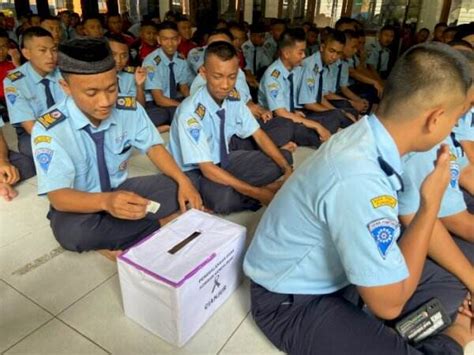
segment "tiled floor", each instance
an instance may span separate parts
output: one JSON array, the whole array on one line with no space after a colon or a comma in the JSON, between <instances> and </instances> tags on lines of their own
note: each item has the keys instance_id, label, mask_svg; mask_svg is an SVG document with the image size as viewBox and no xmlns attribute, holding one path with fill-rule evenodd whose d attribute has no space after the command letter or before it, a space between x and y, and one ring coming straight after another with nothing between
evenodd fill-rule
<instances>
[{"instance_id":1,"label":"tiled floor","mask_svg":"<svg viewBox=\"0 0 474 355\"><path fill-rule=\"evenodd\" d=\"M94 252L79 254L63 251L54 239L45 217L48 207L47 200L36 195L36 179L32 178L18 186L19 196L9 204L0 200L0 353L11 354L160 354L280 354L260 332L249 314L249 286L246 280L192 339L181 349L171 346L124 316L116 267L115 263ZM130 161L131 176L151 174L156 172L146 158L136 156ZM251 235L263 211L256 213L242 213L229 216L230 220L247 226ZM297 166L312 152L308 149L299 149L295 157ZM3 130L11 146L15 146L13 130L8 126Z\"/></svg>"}]
</instances>

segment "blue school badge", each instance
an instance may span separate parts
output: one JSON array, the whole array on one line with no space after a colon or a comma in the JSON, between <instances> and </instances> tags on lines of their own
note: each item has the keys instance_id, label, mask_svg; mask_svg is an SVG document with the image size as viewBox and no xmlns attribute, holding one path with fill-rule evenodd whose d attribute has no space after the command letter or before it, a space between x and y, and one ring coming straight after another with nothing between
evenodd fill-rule
<instances>
[{"instance_id":1,"label":"blue school badge","mask_svg":"<svg viewBox=\"0 0 474 355\"><path fill-rule=\"evenodd\" d=\"M459 166L456 161L451 161L450 166L450 172L451 176L450 185L452 188L455 188L458 182L459 177L460 173L460 169Z\"/></svg>"},{"instance_id":2,"label":"blue school badge","mask_svg":"<svg viewBox=\"0 0 474 355\"><path fill-rule=\"evenodd\" d=\"M5 93L7 98L11 104L13 106L16 101L17 95L17 91L15 87L5 87Z\"/></svg>"},{"instance_id":3,"label":"blue school badge","mask_svg":"<svg viewBox=\"0 0 474 355\"><path fill-rule=\"evenodd\" d=\"M369 223L367 226L371 235L376 243L378 249L383 259L385 259L387 254L390 247L393 243L397 236L399 229L399 224L397 221L386 218L382 218Z\"/></svg>"},{"instance_id":4,"label":"blue school badge","mask_svg":"<svg viewBox=\"0 0 474 355\"><path fill-rule=\"evenodd\" d=\"M46 148L41 148L36 150L35 151L35 158L37 162L41 168L44 172L45 173L47 173L54 151L50 149Z\"/></svg>"},{"instance_id":5,"label":"blue school badge","mask_svg":"<svg viewBox=\"0 0 474 355\"><path fill-rule=\"evenodd\" d=\"M147 74L149 80L152 81L154 77L155 71L154 67L152 66L146 66Z\"/></svg>"}]
</instances>

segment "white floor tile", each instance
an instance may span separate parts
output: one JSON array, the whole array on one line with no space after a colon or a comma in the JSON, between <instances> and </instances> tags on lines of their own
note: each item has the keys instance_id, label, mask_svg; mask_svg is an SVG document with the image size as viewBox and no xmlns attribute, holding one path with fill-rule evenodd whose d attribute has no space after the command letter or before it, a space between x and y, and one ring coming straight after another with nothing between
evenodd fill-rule
<instances>
[{"instance_id":1,"label":"white floor tile","mask_svg":"<svg viewBox=\"0 0 474 355\"><path fill-rule=\"evenodd\" d=\"M9 202L2 200L0 202L0 248L41 227L49 224L46 215L49 209L49 202L46 197L39 197L37 194L37 188L31 184L23 182L19 184L16 188L19 194L15 199Z\"/></svg>"},{"instance_id":2,"label":"white floor tile","mask_svg":"<svg viewBox=\"0 0 474 355\"><path fill-rule=\"evenodd\" d=\"M244 283L238 289L189 342L183 348L179 349L170 345L126 317L123 312L118 277L116 276L98 288L61 314L57 316L85 335L115 354L137 354L148 353L161 354L165 353L180 354L215 354L222 347L233 332L245 317L249 310L249 288L248 283Z\"/></svg>"},{"instance_id":3,"label":"white floor tile","mask_svg":"<svg viewBox=\"0 0 474 355\"><path fill-rule=\"evenodd\" d=\"M33 303L2 281L0 279L0 352L7 349L34 330L52 318L52 316Z\"/></svg>"},{"instance_id":4,"label":"white floor tile","mask_svg":"<svg viewBox=\"0 0 474 355\"><path fill-rule=\"evenodd\" d=\"M33 354L38 355L43 354L47 355L56 354L106 354L108 353L72 329L56 319L54 319L48 323L7 351L5 354Z\"/></svg>"},{"instance_id":5,"label":"white floor tile","mask_svg":"<svg viewBox=\"0 0 474 355\"><path fill-rule=\"evenodd\" d=\"M45 226L33 233L5 247L0 249L0 264L2 268L1 275L6 281L55 315L111 276L116 272L116 264L95 252L83 253L82 254L65 251L59 248L49 227Z\"/></svg>"},{"instance_id":6,"label":"white floor tile","mask_svg":"<svg viewBox=\"0 0 474 355\"><path fill-rule=\"evenodd\" d=\"M252 316L249 314L218 355L228 355L233 354L237 355L250 354L257 354L261 355L274 354L283 354L267 339L254 322Z\"/></svg>"}]
</instances>

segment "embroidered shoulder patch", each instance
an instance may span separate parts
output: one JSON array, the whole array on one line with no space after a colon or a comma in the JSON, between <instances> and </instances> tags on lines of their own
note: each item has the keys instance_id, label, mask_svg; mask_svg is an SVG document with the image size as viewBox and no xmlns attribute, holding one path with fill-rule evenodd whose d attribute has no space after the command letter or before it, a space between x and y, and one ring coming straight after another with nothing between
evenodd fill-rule
<instances>
[{"instance_id":1,"label":"embroidered shoulder patch","mask_svg":"<svg viewBox=\"0 0 474 355\"><path fill-rule=\"evenodd\" d=\"M240 101L240 94L236 88L235 88L229 93L228 98L228 100L233 101Z\"/></svg>"},{"instance_id":2,"label":"embroidered shoulder patch","mask_svg":"<svg viewBox=\"0 0 474 355\"><path fill-rule=\"evenodd\" d=\"M135 74L136 68L137 67L131 66L127 66L123 68L123 71L129 73L133 74L134 72Z\"/></svg>"},{"instance_id":3,"label":"embroidered shoulder patch","mask_svg":"<svg viewBox=\"0 0 474 355\"><path fill-rule=\"evenodd\" d=\"M387 206L393 208L397 205L397 199L394 197L390 195L382 195L374 198L370 200L373 207L374 208L381 208L379 207Z\"/></svg>"},{"instance_id":4,"label":"embroidered shoulder patch","mask_svg":"<svg viewBox=\"0 0 474 355\"><path fill-rule=\"evenodd\" d=\"M66 117L59 109L55 109L51 111L46 113L40 117L39 117L37 121L47 129L47 130L64 120Z\"/></svg>"},{"instance_id":5,"label":"embroidered shoulder patch","mask_svg":"<svg viewBox=\"0 0 474 355\"><path fill-rule=\"evenodd\" d=\"M195 111L196 115L197 114L202 120L206 112L206 108L200 103L199 103Z\"/></svg>"},{"instance_id":6,"label":"embroidered shoulder patch","mask_svg":"<svg viewBox=\"0 0 474 355\"><path fill-rule=\"evenodd\" d=\"M200 133L201 128L198 122L194 117L190 117L186 122L189 133L196 143L199 141Z\"/></svg>"},{"instance_id":7,"label":"embroidered shoulder patch","mask_svg":"<svg viewBox=\"0 0 474 355\"><path fill-rule=\"evenodd\" d=\"M384 260L389 250L389 249L395 240L400 227L398 222L394 220L386 218L381 218L371 222L367 225L368 229L376 244L380 254Z\"/></svg>"},{"instance_id":8,"label":"embroidered shoulder patch","mask_svg":"<svg viewBox=\"0 0 474 355\"><path fill-rule=\"evenodd\" d=\"M7 76L7 78L13 82L14 82L26 76L20 71L14 71L16 72L9 73Z\"/></svg>"},{"instance_id":9,"label":"embroidered shoulder patch","mask_svg":"<svg viewBox=\"0 0 474 355\"><path fill-rule=\"evenodd\" d=\"M154 62L157 64L155 65L159 65L161 62L161 58L158 54L154 59Z\"/></svg>"},{"instance_id":10,"label":"embroidered shoulder patch","mask_svg":"<svg viewBox=\"0 0 474 355\"><path fill-rule=\"evenodd\" d=\"M35 158L37 162L41 168L44 172L45 173L47 173L53 156L54 151L50 149L46 148L42 148L35 150Z\"/></svg>"},{"instance_id":11,"label":"embroidered shoulder patch","mask_svg":"<svg viewBox=\"0 0 474 355\"><path fill-rule=\"evenodd\" d=\"M136 101L135 97L129 96L122 96L124 97L119 97L116 102L116 107L117 109L128 110L136 110L137 104L136 106Z\"/></svg>"},{"instance_id":12,"label":"embroidered shoulder patch","mask_svg":"<svg viewBox=\"0 0 474 355\"><path fill-rule=\"evenodd\" d=\"M276 69L272 71L271 76L277 79L278 79L280 75L280 71L279 71Z\"/></svg>"}]
</instances>

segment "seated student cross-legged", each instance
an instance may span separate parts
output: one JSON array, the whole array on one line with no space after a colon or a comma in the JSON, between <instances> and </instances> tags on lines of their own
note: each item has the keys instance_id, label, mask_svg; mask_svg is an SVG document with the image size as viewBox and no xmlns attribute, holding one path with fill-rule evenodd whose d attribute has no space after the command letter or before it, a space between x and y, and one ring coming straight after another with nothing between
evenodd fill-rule
<instances>
[{"instance_id":1,"label":"seated student cross-legged","mask_svg":"<svg viewBox=\"0 0 474 355\"><path fill-rule=\"evenodd\" d=\"M244 260L244 271L251 280L251 310L256 323L272 343L289 354L463 354L463 347L474 338L471 318L466 313L457 313L472 288L472 277L463 278L471 284L467 287L456 276L427 258L439 256L444 243L433 243L433 233L442 197L450 180L450 161L447 146L440 149L432 171L418 189L402 179L402 156L408 153L429 150L448 136L460 116L466 109L466 95L472 81L468 64L463 56L445 45L431 43L411 48L399 59L387 81L383 98L375 114L366 117L335 135L301 166L283 186L264 213ZM410 313L434 297L438 298L455 323L442 333L429 337L414 346L396 333L384 320L393 320ZM401 234L398 217L401 191L420 194L420 206L407 229ZM469 275L473 274L471 263L464 261ZM424 99L427 92L431 93L430 100Z\"/></svg>"},{"instance_id":2,"label":"seated student cross-legged","mask_svg":"<svg viewBox=\"0 0 474 355\"><path fill-rule=\"evenodd\" d=\"M185 211L187 201L194 208L202 208L201 199L188 177L183 174L163 145L163 141L141 105L132 97L118 97L115 63L106 41L97 39L76 39L59 46L59 67L64 78L61 83L68 97L39 118L33 129L32 137L33 151L38 177L38 194L47 194L52 206L48 215L54 235L64 249L80 252L97 249L123 249L150 234L175 216L178 210ZM132 178L128 179L127 166L133 147L146 154L150 159L164 174ZM147 213L150 199L161 204L160 209Z\"/></svg>"},{"instance_id":3,"label":"seated student cross-legged","mask_svg":"<svg viewBox=\"0 0 474 355\"><path fill-rule=\"evenodd\" d=\"M5 140L2 131L4 124L3 120L0 116L0 199L2 196L5 200L9 201L16 197L17 193L13 188L13 185L23 180L25 180L35 175L35 169L33 161L30 157L21 153L10 151Z\"/></svg>"},{"instance_id":4,"label":"seated student cross-legged","mask_svg":"<svg viewBox=\"0 0 474 355\"><path fill-rule=\"evenodd\" d=\"M287 134L296 145L319 147L331 134L336 132L340 125L341 116L336 110L320 113L312 112L306 116L298 102L298 88L301 79L303 81L301 64L305 56L306 38L303 29L289 29L281 36L279 47L280 57L268 67L263 76L259 88L259 104L271 110L275 116L289 120L292 124L285 127Z\"/></svg>"},{"instance_id":5,"label":"seated student cross-legged","mask_svg":"<svg viewBox=\"0 0 474 355\"><path fill-rule=\"evenodd\" d=\"M210 44L206 49L204 65L200 73L206 78L206 84L179 106L171 127L169 148L173 156L184 171L190 171L200 178L200 189L205 206L218 213L226 214L247 209L256 210L263 204L267 205L285 180L291 173L291 154L284 150L282 154L258 124L235 86L239 68L237 53L232 44L221 41ZM241 150L229 151L229 141L234 134L243 139L252 136L261 150L245 151Z\"/></svg>"}]
</instances>

